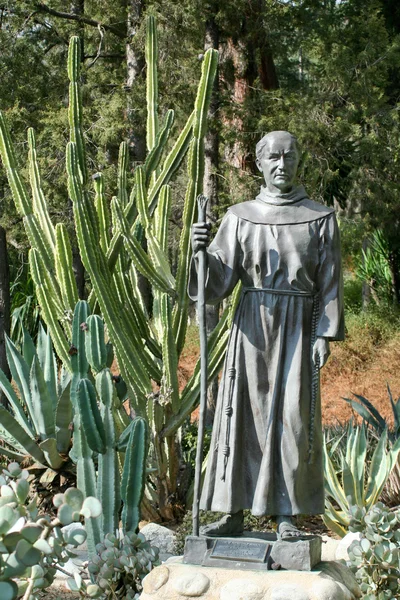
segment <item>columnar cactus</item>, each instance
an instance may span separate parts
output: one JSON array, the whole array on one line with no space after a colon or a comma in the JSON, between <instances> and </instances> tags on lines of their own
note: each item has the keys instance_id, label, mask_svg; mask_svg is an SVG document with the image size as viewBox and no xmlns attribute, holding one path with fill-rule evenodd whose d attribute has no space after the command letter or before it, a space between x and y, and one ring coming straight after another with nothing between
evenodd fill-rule
<instances>
[{"instance_id":1,"label":"columnar cactus","mask_svg":"<svg viewBox=\"0 0 400 600\"><path fill-rule=\"evenodd\" d=\"M176 491L177 457L174 447L175 434L199 402L199 366L181 394L178 388L177 365L186 335L188 309L187 286L190 258L190 229L195 216L197 196L202 190L206 118L219 54L210 48L205 54L194 109L173 145L169 141L175 113L170 109L159 126L157 87L157 45L155 21L151 16L148 21L146 48L147 74L147 156L144 164L136 168L134 186L128 191L128 147L124 141L121 145L118 169L117 196L109 203L100 173L94 176L95 202L91 199L85 156L79 83L80 79L79 38L71 38L68 65L70 84L70 140L66 154L69 196L72 200L76 233L81 257L93 288L88 302L92 311L101 314L114 348L120 371L136 414L147 419L153 431L153 441L158 470L154 477L161 514L170 517L166 504ZM31 245L30 264L43 316L50 330L58 355L69 370L75 374L75 357L69 355L70 341L80 337L71 327L73 310L77 295L72 273L70 245L66 231L60 224L54 229L49 219L40 181L32 132L30 158L33 205L20 175L4 119L0 115L0 150L17 206L24 220ZM187 184L176 278L172 272L168 256L168 234L171 193L169 183L187 154ZM209 340L209 379L213 380L222 365L232 313L227 311ZM150 316L138 285L139 273L150 283L153 304ZM94 398L91 386L82 384L82 392L89 401ZM83 454L93 453L86 439ZM105 423L108 408L104 403L102 419ZM98 449L104 441L99 430ZM84 426L79 419L76 430ZM106 446L109 432L105 427ZM78 471L89 463L83 461ZM87 377L80 371L80 380Z\"/></svg>"},{"instance_id":2,"label":"columnar cactus","mask_svg":"<svg viewBox=\"0 0 400 600\"><path fill-rule=\"evenodd\" d=\"M77 463L77 479L78 487L86 495L95 495L100 501L104 510L100 521L87 520L88 542L89 552L93 554L96 546L108 533L114 533L119 527L119 515L122 501L122 525L124 531L136 531L140 516L140 503L143 495L146 470L146 462L149 445L149 432L147 422L138 416L131 422L118 397L116 387L110 368L113 357L110 344L105 343L104 323L99 315L91 315L88 303L81 301L76 304L73 323L73 341L71 363L73 373L71 387L71 399L75 409L72 457ZM123 456L123 465L120 473L119 454ZM97 466L94 460L97 454Z\"/></svg>"}]
</instances>

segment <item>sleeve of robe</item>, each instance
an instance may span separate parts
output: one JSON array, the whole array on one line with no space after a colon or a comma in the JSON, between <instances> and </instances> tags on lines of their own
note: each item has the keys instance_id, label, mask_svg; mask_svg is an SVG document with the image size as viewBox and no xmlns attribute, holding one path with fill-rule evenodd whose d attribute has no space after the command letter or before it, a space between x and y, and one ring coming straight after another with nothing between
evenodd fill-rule
<instances>
[{"instance_id":1,"label":"sleeve of robe","mask_svg":"<svg viewBox=\"0 0 400 600\"><path fill-rule=\"evenodd\" d=\"M229 296L235 287L239 279L239 259L241 252L240 245L238 239L238 218L233 214L228 211L224 218L214 239L207 250L206 304L214 304ZM192 257L191 266L188 288L189 297L193 300L197 300L197 262L196 257Z\"/></svg>"},{"instance_id":2,"label":"sleeve of robe","mask_svg":"<svg viewBox=\"0 0 400 600\"><path fill-rule=\"evenodd\" d=\"M321 219L319 233L319 268L318 279L319 303L319 316L317 330L317 336L325 338L331 341L340 341L344 339L343 283L341 263L340 238L338 227L335 214L331 213L328 217Z\"/></svg>"}]
</instances>

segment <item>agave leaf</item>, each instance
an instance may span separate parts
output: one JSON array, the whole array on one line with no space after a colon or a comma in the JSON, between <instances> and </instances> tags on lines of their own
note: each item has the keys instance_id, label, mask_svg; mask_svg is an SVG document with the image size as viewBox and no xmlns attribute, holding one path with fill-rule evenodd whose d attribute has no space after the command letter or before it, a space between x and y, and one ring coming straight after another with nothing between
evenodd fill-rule
<instances>
[{"instance_id":1,"label":"agave leaf","mask_svg":"<svg viewBox=\"0 0 400 600\"><path fill-rule=\"evenodd\" d=\"M8 400L13 410L15 418L19 424L26 432L30 437L34 438L35 433L34 433L33 429L29 423L24 411L21 405L20 401L15 392L11 384L1 369L0 372L0 388Z\"/></svg>"},{"instance_id":2,"label":"agave leaf","mask_svg":"<svg viewBox=\"0 0 400 600\"><path fill-rule=\"evenodd\" d=\"M70 397L70 382L63 390L60 396L57 404L55 420L56 430L57 449L60 454L67 454L70 448L72 432L71 426L73 421L73 414L72 405Z\"/></svg>"},{"instance_id":3,"label":"agave leaf","mask_svg":"<svg viewBox=\"0 0 400 600\"><path fill-rule=\"evenodd\" d=\"M328 492L335 500L342 510L345 511L348 505L348 503L343 489L341 486L331 460L328 454L326 449L326 445L324 443L324 464L325 482L325 486Z\"/></svg>"},{"instance_id":4,"label":"agave leaf","mask_svg":"<svg viewBox=\"0 0 400 600\"><path fill-rule=\"evenodd\" d=\"M30 372L30 386L32 405L35 417L37 432L41 439L44 440L51 437L55 439L55 427L53 401L50 396L50 390L45 379L36 354Z\"/></svg>"},{"instance_id":5,"label":"agave leaf","mask_svg":"<svg viewBox=\"0 0 400 600\"><path fill-rule=\"evenodd\" d=\"M46 459L46 463L53 469L58 470L64 462L57 450L57 443L55 438L49 438L43 441L38 445L43 452Z\"/></svg>"},{"instance_id":6,"label":"agave leaf","mask_svg":"<svg viewBox=\"0 0 400 600\"><path fill-rule=\"evenodd\" d=\"M18 388L20 395L22 401L27 408L28 414L37 434L38 434L38 425L36 421L35 414L32 403L29 383L30 379L29 368L25 360L19 352L16 347L8 336L6 336L6 350L8 363L12 377Z\"/></svg>"},{"instance_id":7,"label":"agave leaf","mask_svg":"<svg viewBox=\"0 0 400 600\"><path fill-rule=\"evenodd\" d=\"M345 535L349 532L345 528L340 525L334 520L326 513L325 514L321 516L324 522L327 527L341 538L345 537Z\"/></svg>"},{"instance_id":8,"label":"agave leaf","mask_svg":"<svg viewBox=\"0 0 400 600\"><path fill-rule=\"evenodd\" d=\"M19 424L13 416L4 408L0 406L0 425L6 429L10 435L14 437L20 445L25 451L28 456L32 456L35 460L44 465L46 465L45 456L41 450L35 442Z\"/></svg>"},{"instance_id":9,"label":"agave leaf","mask_svg":"<svg viewBox=\"0 0 400 600\"><path fill-rule=\"evenodd\" d=\"M354 410L368 423L377 431L380 432L381 428L379 421L372 416L365 406L351 399L346 398L342 397L342 399L349 403Z\"/></svg>"},{"instance_id":10,"label":"agave leaf","mask_svg":"<svg viewBox=\"0 0 400 600\"><path fill-rule=\"evenodd\" d=\"M366 406L369 411L378 422L382 430L386 428L387 424L385 420L380 414L379 412L368 399L363 396L357 394L353 394L360 402Z\"/></svg>"},{"instance_id":11,"label":"agave leaf","mask_svg":"<svg viewBox=\"0 0 400 600\"><path fill-rule=\"evenodd\" d=\"M371 461L367 486L364 496L364 504L367 510L376 502L383 488L390 470L390 459L387 454L386 449L388 432L386 427L379 439Z\"/></svg>"}]
</instances>

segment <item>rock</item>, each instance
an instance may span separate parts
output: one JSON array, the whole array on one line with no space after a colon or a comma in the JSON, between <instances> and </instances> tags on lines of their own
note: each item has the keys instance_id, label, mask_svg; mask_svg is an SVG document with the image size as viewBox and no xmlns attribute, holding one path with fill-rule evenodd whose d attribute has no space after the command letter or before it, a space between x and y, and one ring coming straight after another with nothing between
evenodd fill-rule
<instances>
[{"instance_id":1,"label":"rock","mask_svg":"<svg viewBox=\"0 0 400 600\"><path fill-rule=\"evenodd\" d=\"M340 540L332 538L327 535L322 536L322 540L321 561L331 561L338 560L336 553Z\"/></svg>"},{"instance_id":2,"label":"rock","mask_svg":"<svg viewBox=\"0 0 400 600\"><path fill-rule=\"evenodd\" d=\"M173 582L173 586L174 590L184 596L189 597L197 597L203 595L207 590L209 588L210 582L209 578L204 574L197 571L198 572L183 574Z\"/></svg>"},{"instance_id":3,"label":"rock","mask_svg":"<svg viewBox=\"0 0 400 600\"><path fill-rule=\"evenodd\" d=\"M174 532L167 528L154 523L149 523L143 527L140 531L148 541L159 549L161 555L169 555L168 557L175 555L175 551L174 549L176 536Z\"/></svg>"},{"instance_id":4,"label":"rock","mask_svg":"<svg viewBox=\"0 0 400 600\"><path fill-rule=\"evenodd\" d=\"M292 584L283 584L273 589L270 596L270 600L309 600L309 596L307 592L298 588L298 585Z\"/></svg>"},{"instance_id":5,"label":"rock","mask_svg":"<svg viewBox=\"0 0 400 600\"><path fill-rule=\"evenodd\" d=\"M347 562L349 560L348 553L348 549L352 542L356 540L359 540L361 536L360 532L350 532L340 541L337 547L335 555L335 560L343 560Z\"/></svg>"},{"instance_id":6,"label":"rock","mask_svg":"<svg viewBox=\"0 0 400 600\"><path fill-rule=\"evenodd\" d=\"M162 565L156 569L152 570L146 577L143 582L143 591L148 594L153 594L159 590L162 586L166 584L169 578L169 570L166 566Z\"/></svg>"},{"instance_id":7,"label":"rock","mask_svg":"<svg viewBox=\"0 0 400 600\"><path fill-rule=\"evenodd\" d=\"M220 589L220 600L263 600L263 589L248 578L244 578L242 579L235 579L229 582Z\"/></svg>"},{"instance_id":8,"label":"rock","mask_svg":"<svg viewBox=\"0 0 400 600\"><path fill-rule=\"evenodd\" d=\"M362 596L353 574L344 564L335 562L319 563L313 571L268 571L246 570L237 567L232 560L232 568L206 567L186 564L177 560L168 564L169 576L165 583L156 588L165 579L164 575L156 576L157 571L167 569L166 565L154 569L143 581L144 589L141 595L141 600L181 600L185 597L199 597L203 600L355 600Z\"/></svg>"}]
</instances>

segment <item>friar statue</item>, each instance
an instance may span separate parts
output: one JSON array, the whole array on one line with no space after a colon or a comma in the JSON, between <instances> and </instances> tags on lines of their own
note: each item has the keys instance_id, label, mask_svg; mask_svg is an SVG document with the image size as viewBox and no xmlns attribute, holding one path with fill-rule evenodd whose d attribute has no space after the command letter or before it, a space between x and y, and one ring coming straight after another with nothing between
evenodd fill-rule
<instances>
[{"instance_id":1,"label":"friar statue","mask_svg":"<svg viewBox=\"0 0 400 600\"><path fill-rule=\"evenodd\" d=\"M319 389L319 369L328 361L330 340L343 340L344 334L342 281L339 234L334 210L309 199L303 187L294 185L300 154L296 137L285 131L274 131L264 136L256 146L257 165L266 182L256 199L231 206L207 252L208 273L206 287L206 301L211 304L227 298L240 280L243 288L231 331L218 397L210 451L200 505L202 509L226 513L222 519L201 529L201 533L213 536L241 535L243 531L243 509L249 509L255 516L268 515L276 518L278 535L283 540L300 534L293 521L293 516L300 514L316 515L324 512L323 446ZM192 232L193 259L189 293L194 300L197 294L196 253L209 245L209 223L195 223Z\"/></svg>"}]
</instances>

